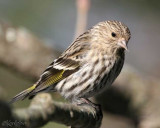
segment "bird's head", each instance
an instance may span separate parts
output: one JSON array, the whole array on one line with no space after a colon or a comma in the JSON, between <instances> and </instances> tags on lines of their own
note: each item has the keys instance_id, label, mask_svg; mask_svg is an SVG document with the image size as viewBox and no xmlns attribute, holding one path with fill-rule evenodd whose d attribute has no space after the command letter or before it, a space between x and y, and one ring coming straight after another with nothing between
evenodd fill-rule
<instances>
[{"instance_id":1,"label":"bird's head","mask_svg":"<svg viewBox=\"0 0 160 128\"><path fill-rule=\"evenodd\" d=\"M129 39L130 39L131 35L128 27L122 23L118 21L103 21L105 22L101 22L94 26L92 30L92 34L94 35L93 41L94 39L96 43L96 39L104 48L106 45L107 49L115 50L120 49L128 50L128 47L127 47Z\"/></svg>"}]
</instances>

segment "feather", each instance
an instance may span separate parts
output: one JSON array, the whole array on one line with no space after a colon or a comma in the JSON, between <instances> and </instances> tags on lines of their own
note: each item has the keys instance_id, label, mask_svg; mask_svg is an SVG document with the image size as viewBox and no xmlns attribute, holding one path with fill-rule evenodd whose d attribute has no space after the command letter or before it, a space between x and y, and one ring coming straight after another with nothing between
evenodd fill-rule
<instances>
[{"instance_id":1,"label":"feather","mask_svg":"<svg viewBox=\"0 0 160 128\"><path fill-rule=\"evenodd\" d=\"M56 60L55 59L54 63L50 64L48 68L44 71L39 80L37 83L37 85L33 91L31 92L29 96L35 95L37 93L48 88L49 86L53 86L54 89L54 84L55 86L58 82L67 77L73 73L78 70L79 66L80 68L79 62L69 59L60 58Z\"/></svg>"},{"instance_id":2,"label":"feather","mask_svg":"<svg viewBox=\"0 0 160 128\"><path fill-rule=\"evenodd\" d=\"M34 85L27 89L21 92L14 97L9 101L9 104L11 104L19 100L22 100L26 98L32 90L35 90L33 89L37 86L36 85L35 83Z\"/></svg>"}]
</instances>

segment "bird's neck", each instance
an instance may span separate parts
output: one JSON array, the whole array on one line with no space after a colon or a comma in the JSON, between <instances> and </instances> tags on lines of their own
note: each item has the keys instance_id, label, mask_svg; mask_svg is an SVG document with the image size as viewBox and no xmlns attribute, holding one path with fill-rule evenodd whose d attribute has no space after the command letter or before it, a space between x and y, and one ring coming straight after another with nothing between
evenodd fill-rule
<instances>
[{"instance_id":1,"label":"bird's neck","mask_svg":"<svg viewBox=\"0 0 160 128\"><path fill-rule=\"evenodd\" d=\"M119 56L124 55L125 51L124 49L115 47L116 48L112 47L108 46L109 47L104 47L102 51L106 52L105 53L105 54L113 56Z\"/></svg>"},{"instance_id":2,"label":"bird's neck","mask_svg":"<svg viewBox=\"0 0 160 128\"><path fill-rule=\"evenodd\" d=\"M92 45L92 49L93 49L92 53L98 55L102 56L101 55L101 54L104 55L106 55L112 57L120 57L124 56L124 52L125 54L124 49L120 48L114 47L108 44L102 45L101 42L97 42L99 43L94 43L94 45Z\"/></svg>"}]
</instances>

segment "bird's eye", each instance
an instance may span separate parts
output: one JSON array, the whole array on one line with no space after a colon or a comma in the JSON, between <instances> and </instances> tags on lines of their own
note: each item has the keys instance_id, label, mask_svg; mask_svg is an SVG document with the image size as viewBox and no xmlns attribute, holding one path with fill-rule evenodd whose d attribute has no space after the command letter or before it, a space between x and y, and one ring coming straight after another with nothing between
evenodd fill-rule
<instances>
[{"instance_id":1,"label":"bird's eye","mask_svg":"<svg viewBox=\"0 0 160 128\"><path fill-rule=\"evenodd\" d=\"M116 37L116 34L113 32L111 33L112 37Z\"/></svg>"}]
</instances>

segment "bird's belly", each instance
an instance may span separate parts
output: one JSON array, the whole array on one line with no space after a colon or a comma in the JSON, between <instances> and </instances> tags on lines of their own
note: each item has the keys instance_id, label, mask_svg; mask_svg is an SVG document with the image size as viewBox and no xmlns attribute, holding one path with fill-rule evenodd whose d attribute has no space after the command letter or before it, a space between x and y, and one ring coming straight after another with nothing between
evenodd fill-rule
<instances>
[{"instance_id":1,"label":"bird's belly","mask_svg":"<svg viewBox=\"0 0 160 128\"><path fill-rule=\"evenodd\" d=\"M83 97L84 98L88 98L93 96L101 92L105 88L110 86L113 82L119 73L117 72L117 68L118 66L116 64L111 67L110 71L108 71L106 67L102 68L98 70L98 73L94 73L94 75L92 74L92 70L93 70L92 66L87 67L88 69L81 68L83 69L75 73L63 80L56 86L57 90L58 91L60 92L62 96L63 96L67 99L71 100L75 98L79 98Z\"/></svg>"},{"instance_id":2,"label":"bird's belly","mask_svg":"<svg viewBox=\"0 0 160 128\"><path fill-rule=\"evenodd\" d=\"M97 83L92 86L93 87L89 89L85 91L84 91L81 93L80 93L78 97L83 97L88 98L96 95L102 92L103 91L112 84L115 79L115 74L114 76L115 72L112 71L112 72L108 74L109 73L105 74L104 75L104 76L98 80L97 79Z\"/></svg>"}]
</instances>

